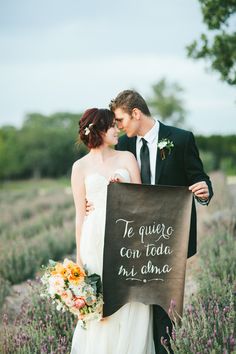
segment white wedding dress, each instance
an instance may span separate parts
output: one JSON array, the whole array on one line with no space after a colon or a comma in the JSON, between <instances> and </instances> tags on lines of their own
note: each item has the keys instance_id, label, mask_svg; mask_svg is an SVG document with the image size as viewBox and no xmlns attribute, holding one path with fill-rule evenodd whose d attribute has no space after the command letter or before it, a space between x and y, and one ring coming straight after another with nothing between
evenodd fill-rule
<instances>
[{"instance_id":1,"label":"white wedding dress","mask_svg":"<svg viewBox=\"0 0 236 354\"><path fill-rule=\"evenodd\" d=\"M133 302L125 305L114 314L106 318L102 321L92 321L88 323L87 329L82 329L78 323L73 336L71 354L155 354L152 330L152 314L151 307L138 302ZM106 202L108 181L104 176L98 173L88 175L85 181L86 193L86 198L93 203L95 209L85 219L81 236L81 257L83 264L86 264L89 272L96 273L102 277L103 253L105 226ZM129 172L125 169L119 169L114 172L119 173L128 182L130 182Z\"/></svg>"}]
</instances>

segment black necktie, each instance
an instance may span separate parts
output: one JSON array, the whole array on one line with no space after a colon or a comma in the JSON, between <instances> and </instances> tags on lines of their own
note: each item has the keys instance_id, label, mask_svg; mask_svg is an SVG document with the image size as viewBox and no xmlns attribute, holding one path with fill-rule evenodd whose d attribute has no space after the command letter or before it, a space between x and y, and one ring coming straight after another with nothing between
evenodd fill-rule
<instances>
[{"instance_id":1,"label":"black necktie","mask_svg":"<svg viewBox=\"0 0 236 354\"><path fill-rule=\"evenodd\" d=\"M141 169L141 177L142 183L149 184L151 184L151 177L150 162L149 149L147 145L147 141L143 138L142 137L142 142L143 144L140 151Z\"/></svg>"}]
</instances>

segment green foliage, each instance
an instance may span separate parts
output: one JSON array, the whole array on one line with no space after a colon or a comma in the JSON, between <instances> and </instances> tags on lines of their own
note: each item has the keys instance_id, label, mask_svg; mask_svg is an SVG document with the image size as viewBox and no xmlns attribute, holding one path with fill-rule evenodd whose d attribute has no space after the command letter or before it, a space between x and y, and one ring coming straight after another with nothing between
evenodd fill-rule
<instances>
[{"instance_id":1,"label":"green foliage","mask_svg":"<svg viewBox=\"0 0 236 354\"><path fill-rule=\"evenodd\" d=\"M69 176L73 162L87 153L85 146L81 144L75 144L77 136L77 127L80 116L75 114L63 113L58 113L47 117L39 114L27 114L23 127L19 129L12 127L4 127L0 128L0 180L5 181L9 179L36 177L52 177ZM210 137L200 136L197 137L197 142L201 152L207 171L221 169L229 175L236 174L236 139L235 135L223 136L215 135ZM157 114L167 123L179 126L183 125L186 113L181 99L179 95L183 90L176 84L169 84L163 79L153 86L153 96L148 103L152 109L154 115ZM4 182L4 189L8 185Z\"/></svg>"},{"instance_id":2,"label":"green foliage","mask_svg":"<svg viewBox=\"0 0 236 354\"><path fill-rule=\"evenodd\" d=\"M23 169L21 156L22 158L21 148L18 131L16 128L7 126L0 129L0 179L6 178L10 176L14 177L22 173Z\"/></svg>"},{"instance_id":3,"label":"green foliage","mask_svg":"<svg viewBox=\"0 0 236 354\"><path fill-rule=\"evenodd\" d=\"M0 179L37 177L56 177L69 174L74 161L84 155L87 152L84 146L77 147L76 142L77 137L78 123L80 116L79 114L63 113L57 113L50 116L45 116L37 113L33 113L26 116L23 126L19 129L11 127L4 127L0 129Z\"/></svg>"},{"instance_id":4,"label":"green foliage","mask_svg":"<svg viewBox=\"0 0 236 354\"><path fill-rule=\"evenodd\" d=\"M209 29L219 29L222 25L223 24L227 24L228 20L229 20L230 16L234 14L236 10L236 1L234 0L198 0L200 1L204 22L208 25Z\"/></svg>"},{"instance_id":5,"label":"green foliage","mask_svg":"<svg viewBox=\"0 0 236 354\"><path fill-rule=\"evenodd\" d=\"M236 175L236 136L234 135L223 136L217 135L213 135L208 137L204 136L196 136L196 141L201 153L201 157L206 168L207 171L209 172L213 170L218 170L220 169L228 175Z\"/></svg>"},{"instance_id":6,"label":"green foliage","mask_svg":"<svg viewBox=\"0 0 236 354\"><path fill-rule=\"evenodd\" d=\"M199 0L203 16L203 20L210 31L214 31L214 36L211 36L211 40L206 34L202 34L199 41L195 41L187 47L188 56L194 59L207 59L211 64L212 70L217 71L220 75L221 79L231 85L236 85L236 32L230 32L231 27L230 24L230 19L235 20L236 4L236 0Z\"/></svg>"},{"instance_id":7,"label":"green foliage","mask_svg":"<svg viewBox=\"0 0 236 354\"><path fill-rule=\"evenodd\" d=\"M204 166L204 170L208 173L214 170L215 170L216 161L216 157L214 153L209 151L201 151L200 149L200 156Z\"/></svg>"},{"instance_id":8,"label":"green foliage","mask_svg":"<svg viewBox=\"0 0 236 354\"><path fill-rule=\"evenodd\" d=\"M154 116L157 115L161 117L163 122L169 123L175 126L182 126L185 119L186 113L181 95L184 90L176 83L167 83L166 79L162 78L159 82L152 86L153 92L153 97L148 100L147 102Z\"/></svg>"},{"instance_id":9,"label":"green foliage","mask_svg":"<svg viewBox=\"0 0 236 354\"><path fill-rule=\"evenodd\" d=\"M227 158L223 158L220 163L220 169L225 172L229 175L236 175L236 170L235 159L234 159L230 157L225 157Z\"/></svg>"},{"instance_id":10,"label":"green foliage","mask_svg":"<svg viewBox=\"0 0 236 354\"><path fill-rule=\"evenodd\" d=\"M0 310L4 302L6 296L9 294L10 290L10 283L6 280L0 276Z\"/></svg>"}]
</instances>

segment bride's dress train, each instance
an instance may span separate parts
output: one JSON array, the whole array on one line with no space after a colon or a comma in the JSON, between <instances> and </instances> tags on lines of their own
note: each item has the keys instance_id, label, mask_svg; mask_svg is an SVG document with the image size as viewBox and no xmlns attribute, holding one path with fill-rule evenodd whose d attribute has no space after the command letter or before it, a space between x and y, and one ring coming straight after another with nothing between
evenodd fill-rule
<instances>
[{"instance_id":1,"label":"bride's dress train","mask_svg":"<svg viewBox=\"0 0 236 354\"><path fill-rule=\"evenodd\" d=\"M155 354L152 330L152 314L151 307L137 302L133 302L125 305L113 315L108 317L101 321L91 321L88 325L86 330L81 328L79 324L77 325L73 336L71 354ZM93 203L95 210L88 215L85 219L81 236L81 257L83 264L86 264L89 272L96 273L102 276L103 254L104 237L107 189L108 181L104 176L98 173L93 173L86 178L85 182L87 199ZM130 182L129 172L125 169L120 169L115 171L123 176L127 182Z\"/></svg>"}]
</instances>

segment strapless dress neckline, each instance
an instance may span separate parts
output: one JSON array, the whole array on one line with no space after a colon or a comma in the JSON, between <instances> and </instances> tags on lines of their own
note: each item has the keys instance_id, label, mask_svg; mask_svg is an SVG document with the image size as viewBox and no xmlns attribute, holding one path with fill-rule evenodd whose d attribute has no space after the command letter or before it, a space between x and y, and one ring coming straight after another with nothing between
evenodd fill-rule
<instances>
[{"instance_id":1,"label":"strapless dress neckline","mask_svg":"<svg viewBox=\"0 0 236 354\"><path fill-rule=\"evenodd\" d=\"M118 173L119 174L123 177L129 180L130 179L130 175L128 170L124 168L118 168L120 169L116 169L113 173L114 174ZM108 185L109 181L109 178L108 178L102 174L98 172L94 172L94 173L89 174L85 177L85 181L86 181L90 178L96 176L103 178L107 183Z\"/></svg>"}]
</instances>

